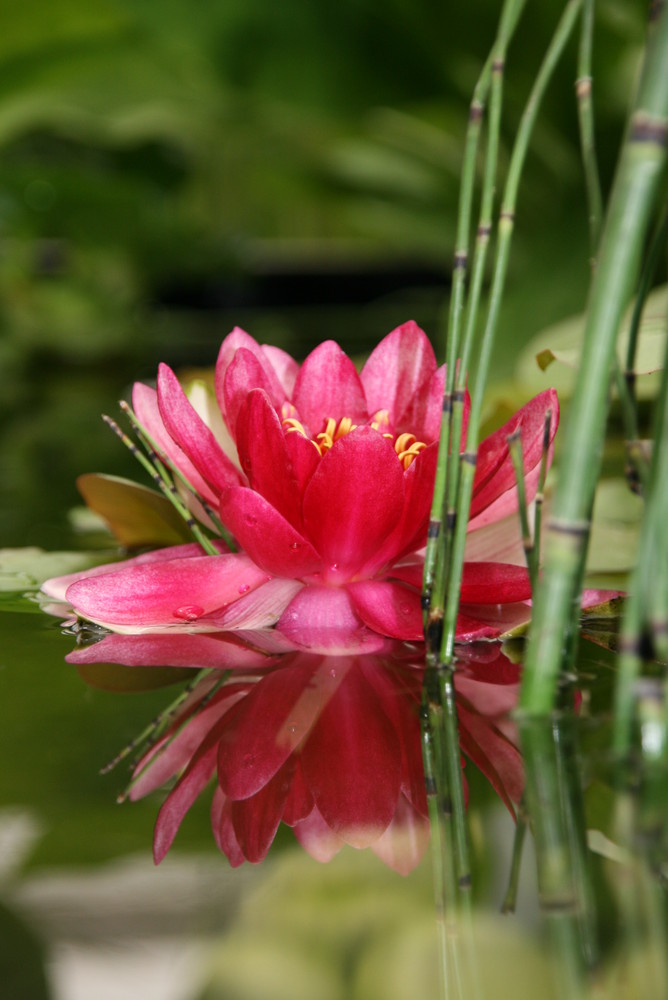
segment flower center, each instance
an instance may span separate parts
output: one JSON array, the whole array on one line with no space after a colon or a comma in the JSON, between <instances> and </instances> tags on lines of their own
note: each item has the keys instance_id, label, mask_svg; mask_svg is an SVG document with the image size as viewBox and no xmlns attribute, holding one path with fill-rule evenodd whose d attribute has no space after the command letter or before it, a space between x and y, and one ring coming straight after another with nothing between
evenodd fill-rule
<instances>
[{"instance_id":1,"label":"flower center","mask_svg":"<svg viewBox=\"0 0 668 1000\"><path fill-rule=\"evenodd\" d=\"M342 417L338 422L332 417L326 418L324 430L311 439L302 423L293 416L288 416L283 419L282 424L286 433L298 433L310 440L320 456L330 450L335 442L357 428L350 417ZM370 422L370 426L384 437L392 442L396 453L404 469L407 470L420 452L426 448L426 443L420 441L411 433L406 432L396 436L389 431L389 416L387 410L380 410L375 414Z\"/></svg>"}]
</instances>

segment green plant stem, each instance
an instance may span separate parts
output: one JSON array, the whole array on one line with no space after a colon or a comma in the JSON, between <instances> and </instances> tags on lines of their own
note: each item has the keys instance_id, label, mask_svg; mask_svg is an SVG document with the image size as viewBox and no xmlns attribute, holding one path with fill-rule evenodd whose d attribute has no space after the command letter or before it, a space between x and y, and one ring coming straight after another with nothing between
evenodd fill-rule
<instances>
[{"instance_id":1,"label":"green plant stem","mask_svg":"<svg viewBox=\"0 0 668 1000\"><path fill-rule=\"evenodd\" d=\"M461 456L460 482L457 500L457 518L452 547L451 566L442 635L440 659L444 663L450 663L453 657L456 622L463 569L467 525L476 466L482 403L503 294L514 225L514 219L519 183L530 139L543 95L559 60L578 16L582 0L569 0L564 10L540 68L522 116L511 158L500 214L495 268L485 328L480 349L474 389L472 393L465 452Z\"/></svg>"},{"instance_id":2,"label":"green plant stem","mask_svg":"<svg viewBox=\"0 0 668 1000\"><path fill-rule=\"evenodd\" d=\"M448 535L441 529L446 500L448 470L456 476L449 459L450 455L458 456L459 448L455 447L451 431L454 388L459 354L467 272L474 184L478 149L482 119L495 65L497 66L496 77L501 78L506 51L527 0L504 0L494 46L482 70L471 101L459 198L456 242L453 270L453 285L451 293L446 356L447 367L438 458L425 558L424 588L425 610L428 615L433 593L438 594L436 616L441 617L448 561L446 550ZM489 129L488 154L484 184L490 204L490 219L498 137L498 124ZM467 313L467 330L474 324L476 309L469 306ZM478 278L474 273L474 288L482 282L484 255L476 266L481 270ZM489 241L489 232L485 235L478 229L478 250ZM479 296L479 289L474 294L474 302ZM440 579L434 583L437 571ZM456 406L461 409L461 403L458 399ZM425 625L428 632L428 618Z\"/></svg>"},{"instance_id":3,"label":"green plant stem","mask_svg":"<svg viewBox=\"0 0 668 1000\"><path fill-rule=\"evenodd\" d=\"M554 702L564 643L578 600L589 532L589 519L600 462L608 405L608 395L617 331L633 287L665 160L665 148L668 135L668 90L665 79L665 68L668 63L668 14L665 9L659 15L654 35L649 43L642 80L618 167L592 287L583 350L567 425L563 451L566 457L555 494L552 516L547 526L544 575L537 591L521 694L521 705L525 712L548 713Z\"/></svg>"},{"instance_id":4,"label":"green plant stem","mask_svg":"<svg viewBox=\"0 0 668 1000\"><path fill-rule=\"evenodd\" d=\"M525 803L522 801L517 811L515 832L513 840L511 867L508 884L502 907L502 913L514 913L516 907L522 854L527 828L527 820Z\"/></svg>"},{"instance_id":5,"label":"green plant stem","mask_svg":"<svg viewBox=\"0 0 668 1000\"><path fill-rule=\"evenodd\" d=\"M519 512L523 546L525 557L530 578L532 593L537 582L537 566L536 551L529 521L529 514L527 505L524 475L524 462L521 435L519 428L507 438L510 455L514 469L517 488Z\"/></svg>"},{"instance_id":6,"label":"green plant stem","mask_svg":"<svg viewBox=\"0 0 668 1000\"><path fill-rule=\"evenodd\" d=\"M576 89L580 137L588 205L591 257L592 267L595 267L596 253L600 236L603 210L595 147L592 96L592 75L591 71L594 10L594 0L584 0L578 60L578 76L576 82Z\"/></svg>"}]
</instances>

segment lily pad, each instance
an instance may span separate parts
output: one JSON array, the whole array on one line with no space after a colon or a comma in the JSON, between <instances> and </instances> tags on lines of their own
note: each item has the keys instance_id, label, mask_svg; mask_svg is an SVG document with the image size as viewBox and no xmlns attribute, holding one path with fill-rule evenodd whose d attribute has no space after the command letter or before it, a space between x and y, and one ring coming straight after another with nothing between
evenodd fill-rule
<instances>
[{"instance_id":1,"label":"lily pad","mask_svg":"<svg viewBox=\"0 0 668 1000\"><path fill-rule=\"evenodd\" d=\"M87 505L104 519L119 542L126 548L157 547L173 545L192 540L186 524L166 498L149 488L117 476L89 473L78 477L77 486Z\"/></svg>"},{"instance_id":2,"label":"lily pad","mask_svg":"<svg viewBox=\"0 0 668 1000\"><path fill-rule=\"evenodd\" d=\"M38 590L44 581L50 578L84 570L109 560L110 556L109 552L84 552L62 551L49 552L37 547L0 549L0 593L23 593L27 591Z\"/></svg>"},{"instance_id":3,"label":"lily pad","mask_svg":"<svg viewBox=\"0 0 668 1000\"><path fill-rule=\"evenodd\" d=\"M533 338L521 353L516 368L516 374L519 381L532 392L538 392L550 384L565 398L572 394L576 371L579 365L586 319L585 313L568 318L544 329ZM655 395L659 384L659 372L663 368L668 338L668 285L664 285L652 292L647 299L640 324L634 370L637 377L636 390L638 398L649 399ZM628 308L621 322L617 343L617 354L621 364L625 365L632 308Z\"/></svg>"}]
</instances>

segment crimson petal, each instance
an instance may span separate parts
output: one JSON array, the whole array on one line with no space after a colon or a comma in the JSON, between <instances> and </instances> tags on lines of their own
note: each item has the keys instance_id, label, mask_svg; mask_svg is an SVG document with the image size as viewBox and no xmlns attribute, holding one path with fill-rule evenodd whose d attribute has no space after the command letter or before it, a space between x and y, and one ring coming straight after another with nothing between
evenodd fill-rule
<instances>
[{"instance_id":1,"label":"crimson petal","mask_svg":"<svg viewBox=\"0 0 668 1000\"><path fill-rule=\"evenodd\" d=\"M396 732L384 712L379 712L376 695L358 667L353 666L321 714L302 750L302 765L305 777L319 811L329 827L354 847L366 847L379 837L389 824L396 809L400 786L401 752ZM336 658L331 658L332 669L336 669Z\"/></svg>"},{"instance_id":2,"label":"crimson petal","mask_svg":"<svg viewBox=\"0 0 668 1000\"><path fill-rule=\"evenodd\" d=\"M238 541L241 547L258 565L273 575L291 578L298 578L317 572L321 564L320 558L310 543L261 495L250 489L242 487L235 487L225 491L221 499L220 514L222 521Z\"/></svg>"},{"instance_id":3,"label":"crimson petal","mask_svg":"<svg viewBox=\"0 0 668 1000\"><path fill-rule=\"evenodd\" d=\"M424 637L420 594L398 582L388 581L369 580L350 583L347 588L352 598L356 611L369 627L380 634L409 641L422 641Z\"/></svg>"},{"instance_id":4,"label":"crimson petal","mask_svg":"<svg viewBox=\"0 0 668 1000\"><path fill-rule=\"evenodd\" d=\"M531 584L527 569L522 566L493 562L473 562L464 564L460 601L469 604L502 604L523 601L531 598Z\"/></svg>"},{"instance_id":5,"label":"crimson petal","mask_svg":"<svg viewBox=\"0 0 668 1000\"><path fill-rule=\"evenodd\" d=\"M303 509L305 533L323 558L325 579L334 583L350 579L379 549L401 516L404 496L403 471L392 446L375 430L365 427L354 431L337 441L321 460L305 491Z\"/></svg>"},{"instance_id":6,"label":"crimson petal","mask_svg":"<svg viewBox=\"0 0 668 1000\"><path fill-rule=\"evenodd\" d=\"M424 332L411 320L398 327L385 337L371 353L362 370L360 376L366 397L369 415L385 408L389 412L390 425L396 435L405 432L417 433L412 425L408 425L406 418L414 399L423 396L425 388L430 382L437 366L432 346ZM441 407L439 399L438 407L440 412Z\"/></svg>"},{"instance_id":7,"label":"crimson petal","mask_svg":"<svg viewBox=\"0 0 668 1000\"><path fill-rule=\"evenodd\" d=\"M238 801L232 800L230 806L230 813L232 824L237 841L246 859L252 863L257 863L264 859L272 843L282 817L283 810L287 801L295 765L294 760L289 759L270 781L252 798Z\"/></svg>"},{"instance_id":8,"label":"crimson petal","mask_svg":"<svg viewBox=\"0 0 668 1000\"><path fill-rule=\"evenodd\" d=\"M312 351L302 365L296 380L292 401L298 412L300 420L315 434L323 429L324 422L329 418L339 421L342 417L349 417L354 423L366 421L368 416L366 400L361 381L353 363L334 341L326 341Z\"/></svg>"}]
</instances>

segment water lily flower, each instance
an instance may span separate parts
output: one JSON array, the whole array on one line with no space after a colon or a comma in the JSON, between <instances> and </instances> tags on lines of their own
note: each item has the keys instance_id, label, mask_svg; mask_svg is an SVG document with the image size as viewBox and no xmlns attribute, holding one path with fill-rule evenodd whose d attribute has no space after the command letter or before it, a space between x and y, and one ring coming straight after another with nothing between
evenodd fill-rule
<instances>
[{"instance_id":1,"label":"water lily flower","mask_svg":"<svg viewBox=\"0 0 668 1000\"><path fill-rule=\"evenodd\" d=\"M329 646L331 653L380 649L386 637L418 641L422 636L421 586L423 559L437 457L445 370L438 367L428 337L411 321L392 331L372 352L360 373L335 342L321 343L300 366L283 351L260 344L237 328L222 343L215 372L215 399L198 388L190 399L169 367L161 364L156 389L136 383L133 394L134 413L160 452L193 486L192 509L209 526L214 511L240 550L205 556L176 546L147 562L145 557L45 584L50 596L64 596L79 615L116 631L248 629L274 626L298 646L303 634L317 635L317 649ZM465 562L457 639L493 638L505 632L504 618L530 617L530 583L520 558L516 481L506 439L516 429L521 433L528 502L535 496L547 413L551 411L551 439L559 422L556 394L549 389L524 406L506 425L484 441L479 450L469 528L472 555Z\"/></svg>"}]
</instances>

